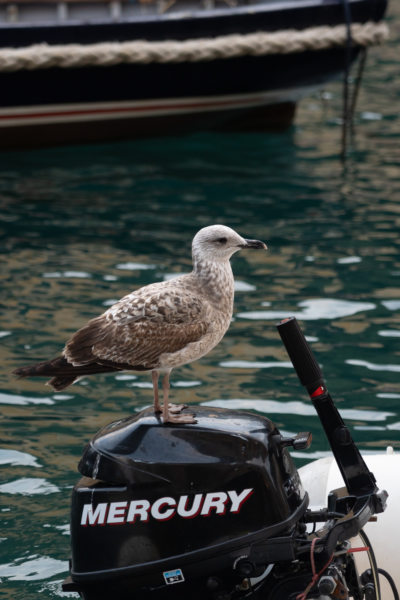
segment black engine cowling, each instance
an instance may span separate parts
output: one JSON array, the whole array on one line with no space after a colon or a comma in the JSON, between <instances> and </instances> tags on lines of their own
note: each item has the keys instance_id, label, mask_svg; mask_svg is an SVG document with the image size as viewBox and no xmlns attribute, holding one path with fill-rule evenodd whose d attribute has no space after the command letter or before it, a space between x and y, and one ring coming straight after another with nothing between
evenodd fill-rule
<instances>
[{"instance_id":1,"label":"black engine cowling","mask_svg":"<svg viewBox=\"0 0 400 600\"><path fill-rule=\"evenodd\" d=\"M292 560L290 539L300 518L304 515L308 501L291 458L274 424L267 418L248 413L207 407L196 407L197 425L163 425L150 408L136 416L110 424L100 431L86 447L78 468L83 476L73 490L71 521L72 556L70 589L78 589L83 597L90 600L139 598L154 594L179 596L206 597L208 592L213 595L216 589L243 580L244 575L256 576L266 568L269 556L279 556L284 560ZM264 564L255 564L248 558L256 556L260 544Z\"/></svg>"}]
</instances>

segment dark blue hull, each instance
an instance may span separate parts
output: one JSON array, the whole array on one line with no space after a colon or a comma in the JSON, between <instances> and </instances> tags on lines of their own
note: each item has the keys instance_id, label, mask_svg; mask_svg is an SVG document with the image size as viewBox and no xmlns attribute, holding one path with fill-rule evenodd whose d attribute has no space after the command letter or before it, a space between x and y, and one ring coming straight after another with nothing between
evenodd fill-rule
<instances>
[{"instance_id":1,"label":"dark blue hull","mask_svg":"<svg viewBox=\"0 0 400 600\"><path fill-rule=\"evenodd\" d=\"M324 50L260 56L245 56L194 62L134 64L119 64L111 66L85 66L77 68L53 68L0 72L0 130L2 147L15 147L175 134L198 129L283 129L291 124L298 99L342 73L349 58L345 48L329 48ZM19 23L0 28L1 46L19 48L45 42L50 45L71 44L93 44L107 41L121 42L145 39L150 41L181 40L225 36L233 33L240 34L337 25L344 22L343 2L339 1L324 2L296 0L291 2L268 3L186 13L178 12L140 16L117 22L102 22L28 25ZM349 2L352 22L380 21L385 11L386 1L353 0ZM355 46L351 51L351 61L357 56L360 47Z\"/></svg>"}]
</instances>

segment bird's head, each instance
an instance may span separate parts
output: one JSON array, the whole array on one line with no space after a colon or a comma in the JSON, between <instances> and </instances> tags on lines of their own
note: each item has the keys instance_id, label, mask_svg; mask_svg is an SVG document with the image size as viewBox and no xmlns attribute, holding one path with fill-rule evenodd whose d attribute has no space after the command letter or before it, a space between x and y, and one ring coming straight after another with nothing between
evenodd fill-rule
<instances>
[{"instance_id":1,"label":"bird's head","mask_svg":"<svg viewBox=\"0 0 400 600\"><path fill-rule=\"evenodd\" d=\"M227 261L236 252L242 249L250 248L257 249L267 249L266 243L258 240L245 239L232 229L223 225L212 225L202 229L195 235L192 245L193 260L220 261Z\"/></svg>"}]
</instances>

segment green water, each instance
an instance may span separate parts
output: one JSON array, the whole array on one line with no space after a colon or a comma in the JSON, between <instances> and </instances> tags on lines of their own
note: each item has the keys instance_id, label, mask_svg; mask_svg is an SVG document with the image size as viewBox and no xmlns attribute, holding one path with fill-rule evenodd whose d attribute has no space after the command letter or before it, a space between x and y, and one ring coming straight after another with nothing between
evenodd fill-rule
<instances>
[{"instance_id":1,"label":"green water","mask_svg":"<svg viewBox=\"0 0 400 600\"><path fill-rule=\"evenodd\" d=\"M14 380L9 371L18 366L57 355L69 335L120 297L138 286L190 270L190 240L199 227L218 222L232 226L245 236L262 239L269 244L269 253L256 252L234 256L233 267L237 282L234 318L229 332L218 347L201 360L172 372L172 394L175 401L196 405L202 403L244 408L270 416L284 432L312 431L314 439L310 452L295 453L298 466L329 451L314 412L288 363L274 325L282 315L296 314L323 368L332 394L362 451L380 452L389 444L400 449L400 144L399 8L393 5L390 10L391 42L370 52L356 116L356 142L345 166L339 161L341 84L330 84L323 102L318 95L301 101L295 126L285 134L198 135L184 138L0 155L0 213L2 244L1 291L2 298L1 349L1 468L0 597L25 600L65 597L59 585L67 573L69 504L71 489L78 476L76 467L84 444L101 426L151 404L152 392L149 374L95 376L57 394L37 380Z\"/></svg>"}]
</instances>

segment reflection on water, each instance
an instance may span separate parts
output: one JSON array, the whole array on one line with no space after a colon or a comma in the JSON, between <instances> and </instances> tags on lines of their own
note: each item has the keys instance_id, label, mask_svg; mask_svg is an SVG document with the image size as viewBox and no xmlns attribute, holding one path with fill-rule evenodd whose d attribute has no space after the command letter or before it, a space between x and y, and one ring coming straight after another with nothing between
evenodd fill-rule
<instances>
[{"instance_id":1,"label":"reflection on water","mask_svg":"<svg viewBox=\"0 0 400 600\"><path fill-rule=\"evenodd\" d=\"M270 400L247 399L243 398L239 399L230 399L220 400L218 399L202 403L207 406L224 407L234 409L240 409L257 411L266 415L273 414L278 414L282 415L287 414L299 416L313 416L317 417L316 412L312 404L298 401L286 402ZM374 410L354 409L340 408L341 415L347 421L383 421L397 414L393 412L385 412Z\"/></svg>"},{"instance_id":2,"label":"reflection on water","mask_svg":"<svg viewBox=\"0 0 400 600\"><path fill-rule=\"evenodd\" d=\"M58 487L53 485L44 479L42 478L23 478L0 485L0 494L20 494L30 496L33 494L47 495L46 494L56 493L60 491Z\"/></svg>"},{"instance_id":3,"label":"reflection on water","mask_svg":"<svg viewBox=\"0 0 400 600\"><path fill-rule=\"evenodd\" d=\"M317 298L299 302L298 305L302 310L298 311L295 307L291 310L280 310L258 311L238 313L238 317L246 319L259 320L279 320L293 316L300 320L336 319L376 308L376 305L372 303L348 301L336 298ZM262 306L266 305L271 306L270 302L263 302Z\"/></svg>"},{"instance_id":4,"label":"reflection on water","mask_svg":"<svg viewBox=\"0 0 400 600\"><path fill-rule=\"evenodd\" d=\"M38 467L42 466L37 462L35 457L27 453L22 452L17 450L7 449L0 449L0 465L8 464L14 466L18 465Z\"/></svg>"},{"instance_id":5,"label":"reflection on water","mask_svg":"<svg viewBox=\"0 0 400 600\"><path fill-rule=\"evenodd\" d=\"M29 556L29 560L23 561L16 561L15 563L5 564L0 566L0 576L8 579L12 581L29 581L46 579L64 571L65 569L65 564L61 561L44 556L33 556Z\"/></svg>"},{"instance_id":6,"label":"reflection on water","mask_svg":"<svg viewBox=\"0 0 400 600\"><path fill-rule=\"evenodd\" d=\"M67 570L69 498L83 444L103 425L152 404L151 378L147 373L101 375L86 379L58 394L37 380L15 380L9 372L17 366L57 355L70 334L133 288L190 271L190 241L197 228L222 221L246 236L268 241L269 253L240 254L232 260L236 279L235 315L230 330L217 349L203 359L172 372L172 397L179 402L246 409L269 415L284 432L313 431L312 451L295 453L297 464L327 454L328 448L316 416L294 374L275 328L276 319L296 314L323 367L331 391L354 437L365 452L383 451L388 444L400 449L400 380L399 376L400 298L400 190L398 32L399 8L392 6L392 40L382 48L372 50L356 118L357 138L345 169L339 159L341 86L332 84L329 99L307 98L299 107L296 127L283 135L199 135L186 138L3 155L0 164L0 231L4 261L0 273L4 317L0 327L1 390L0 501L4 525L0 534L2 592L14 600L61 597L60 584Z\"/></svg>"}]
</instances>

